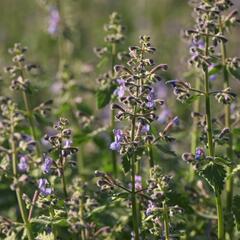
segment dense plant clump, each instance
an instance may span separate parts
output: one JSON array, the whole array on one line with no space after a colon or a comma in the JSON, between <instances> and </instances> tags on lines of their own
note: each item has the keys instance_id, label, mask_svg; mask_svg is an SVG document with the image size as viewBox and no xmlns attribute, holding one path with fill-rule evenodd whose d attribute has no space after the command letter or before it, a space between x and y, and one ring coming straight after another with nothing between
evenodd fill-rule
<instances>
[{"instance_id":1,"label":"dense plant clump","mask_svg":"<svg viewBox=\"0 0 240 240\"><path fill-rule=\"evenodd\" d=\"M232 56L230 34L240 22L237 7L232 0L208 0L190 1L193 11L194 24L184 31L183 38L187 43L189 52L187 56L182 57L184 63L189 69L177 73L172 70L172 64L158 64L159 58L166 49L156 48L151 44L157 40L145 34L140 36L138 44L129 46L131 27L117 12L113 12L99 37L100 42L104 39L103 47L94 47L94 52L99 59L95 61L97 66L79 60L75 53L78 47L75 43L76 16L72 13L68 18L70 7L75 1L63 4L62 0L48 1L38 1L38 5L48 13L45 32L56 46L55 66L47 65L54 73L51 82L46 81L48 70L44 69L38 61L30 64L29 59L34 59L34 50L30 51L20 43L16 43L8 52L11 64L3 68L1 81L0 98L0 239L11 240L62 240L66 239L77 240L161 240L207 239L230 240L239 239L240 224L239 165L240 148L239 141L240 125L240 114L238 100L240 73L240 58ZM90 29L80 29L84 32Z\"/></svg>"}]
</instances>

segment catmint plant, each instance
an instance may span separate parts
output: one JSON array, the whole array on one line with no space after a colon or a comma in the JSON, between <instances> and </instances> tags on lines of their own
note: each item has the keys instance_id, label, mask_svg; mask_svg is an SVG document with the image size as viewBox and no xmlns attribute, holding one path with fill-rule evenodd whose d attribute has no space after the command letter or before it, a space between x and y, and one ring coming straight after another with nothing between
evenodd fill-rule
<instances>
[{"instance_id":1,"label":"catmint plant","mask_svg":"<svg viewBox=\"0 0 240 240\"><path fill-rule=\"evenodd\" d=\"M155 49L150 42L150 37L146 36L140 36L140 45L129 47L130 60L127 62L127 66L121 65L115 65L115 71L117 72L119 87L117 88L118 96L118 103L113 103L112 108L116 111L115 119L127 125L124 127L113 130L114 140L109 147L113 151L119 152L123 160L123 166L125 173L131 171L131 190L110 176L106 174L98 172L96 174L101 180L97 183L102 190L112 190L116 188L122 189L131 195L132 217L134 231L132 235L135 240L141 239L140 229L141 227L140 200L137 195L149 198L142 192L141 185L143 172L141 168L144 153L147 153L149 160L149 165L154 167L154 161L151 147L160 141L172 141L173 139L169 134L172 128L178 125L179 121L178 117L169 120L163 130L157 137L151 132L151 124L158 119L156 109L163 104L163 100L155 97L153 84L161 79L157 72L167 70L167 65L163 64L155 65L153 60L147 57L154 53Z\"/></svg>"},{"instance_id":2,"label":"catmint plant","mask_svg":"<svg viewBox=\"0 0 240 240\"><path fill-rule=\"evenodd\" d=\"M229 137L229 130L223 129L218 129L212 118L213 109L212 111L211 97L215 96L216 100L221 104L231 104L236 96L227 85L223 90L212 91L210 85L211 77L214 71L212 70L217 64L222 63L216 48L220 45L223 47L227 41L227 39L219 29L219 17L223 11L231 7L233 2L229 1L201 1L194 5L194 9L196 24L193 28L186 31L186 36L192 39L192 41L195 45L191 47L192 56L189 63L201 70L202 79L205 90L193 89L189 83L185 81L175 81L171 82L174 88L174 92L177 97L177 99L183 102L192 97L191 93L195 92L199 97L204 95L205 115L198 113L194 113L193 116L198 118L201 129L201 135L200 137L202 146L197 147L194 153L190 154L184 154L183 159L196 165L198 173L205 178L212 188L215 194L217 214L218 218L218 239L225 239L224 222L223 209L221 197L221 193L224 187L224 183L226 175L226 168L228 164L220 162L227 162L216 150L217 145L220 145L227 142L222 141L225 137ZM232 156L227 156L228 158Z\"/></svg>"},{"instance_id":3,"label":"catmint plant","mask_svg":"<svg viewBox=\"0 0 240 240\"><path fill-rule=\"evenodd\" d=\"M1 104L0 127L1 135L6 138L1 140L2 145L0 150L1 158L1 176L5 176L7 178L12 181L11 187L16 193L18 205L23 223L24 223L23 227L29 240L34 240L33 235L32 226L28 219L27 210L25 203L23 199L23 192L22 190L29 181L28 174L31 162L31 152L26 148L22 147L24 140L21 134L17 130L17 129L24 119L23 114L18 110L16 105L10 98L6 97L2 97L0 104ZM28 144L25 142L26 146Z\"/></svg>"},{"instance_id":4,"label":"catmint plant","mask_svg":"<svg viewBox=\"0 0 240 240\"><path fill-rule=\"evenodd\" d=\"M94 50L96 54L102 61L97 65L100 66L102 62L106 61L110 62L109 65L110 70L100 76L97 80L101 88L97 92L97 104L98 108L102 108L106 106L111 100L114 101L115 96L121 94L124 88L122 85L122 89L116 89L116 85L119 84L115 74L114 67L117 61L121 61L124 57L124 52L120 52L120 47L124 39L124 28L121 18L119 14L113 11L109 18L109 23L104 25L104 30L106 33L104 40L106 44L103 48L95 48ZM111 153L113 173L117 176L117 158L115 152ZM115 128L114 117L114 110L110 110L110 133ZM114 137L113 134L111 133L111 138L113 141Z\"/></svg>"}]
</instances>

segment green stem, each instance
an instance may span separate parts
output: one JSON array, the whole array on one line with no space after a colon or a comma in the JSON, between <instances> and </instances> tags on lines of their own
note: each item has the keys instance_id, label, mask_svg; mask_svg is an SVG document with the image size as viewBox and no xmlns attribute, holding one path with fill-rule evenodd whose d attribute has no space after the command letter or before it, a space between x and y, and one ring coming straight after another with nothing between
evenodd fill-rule
<instances>
[{"instance_id":1,"label":"green stem","mask_svg":"<svg viewBox=\"0 0 240 240\"><path fill-rule=\"evenodd\" d=\"M52 230L52 231L54 239L55 240L57 239L57 232L55 227L53 223L51 224ZM52 206L51 205L49 209L50 215L52 219L53 220L55 216L54 210Z\"/></svg>"},{"instance_id":2,"label":"green stem","mask_svg":"<svg viewBox=\"0 0 240 240\"><path fill-rule=\"evenodd\" d=\"M61 179L63 191L65 198L66 200L68 196L67 192L66 183L64 168L65 168L65 163L64 158L62 154L62 150L61 147L59 151L60 153L60 163L61 175Z\"/></svg>"},{"instance_id":3,"label":"green stem","mask_svg":"<svg viewBox=\"0 0 240 240\"><path fill-rule=\"evenodd\" d=\"M134 238L135 240L139 240L139 222L138 209L136 196L135 187L135 181L136 161L136 155L135 152L131 158L132 176L132 191L131 195L132 199L132 216L134 232ZM135 117L136 113L136 106L134 109L134 117L132 118L131 135L131 141L134 141L135 133L135 127L136 121Z\"/></svg>"},{"instance_id":4,"label":"green stem","mask_svg":"<svg viewBox=\"0 0 240 240\"><path fill-rule=\"evenodd\" d=\"M214 158L215 154L213 140L212 120L211 115L211 107L209 91L209 79L208 68L207 65L204 69L205 81L205 100L206 116L207 130L208 146L208 150L209 156L210 156ZM221 195L216 193L216 191L215 190L216 200L216 204L218 220L218 240L223 240L224 238L224 230L223 211L221 201ZM205 54L206 58L208 56L209 40L208 34L206 34L205 41Z\"/></svg>"},{"instance_id":5,"label":"green stem","mask_svg":"<svg viewBox=\"0 0 240 240\"><path fill-rule=\"evenodd\" d=\"M22 194L21 190L19 186L16 186L16 192L17 200L21 216L24 223L25 231L26 229L27 236L29 240L33 240L34 239L33 236L31 224L28 220L27 214L27 210L22 198ZM17 181L17 150L15 141L14 137L15 127L14 129L13 112L11 115L11 140L12 158L12 167L14 179L15 184Z\"/></svg>"},{"instance_id":6,"label":"green stem","mask_svg":"<svg viewBox=\"0 0 240 240\"><path fill-rule=\"evenodd\" d=\"M233 148L232 144L231 125L231 115L230 104L226 104L224 108L225 123L225 127L230 129L229 143L226 151L227 153L228 158L232 161L233 161ZM228 167L227 170L229 177L226 182L226 195L227 193L226 200L226 209L228 213L231 213L232 208L233 188L233 178L230 173L232 172L232 167ZM226 88L230 87L229 76L226 64L227 54L226 45L222 40L221 42L221 50L222 60L223 70L224 88ZM222 27L221 15L219 18L219 22L220 32L223 36L224 33L223 26ZM231 228L229 233L231 237L232 236L233 228Z\"/></svg>"},{"instance_id":7,"label":"green stem","mask_svg":"<svg viewBox=\"0 0 240 240\"><path fill-rule=\"evenodd\" d=\"M222 204L221 195L217 194L216 195L216 205L217 209L218 223L218 240L222 240L226 239L224 237L224 226L223 215Z\"/></svg>"},{"instance_id":8,"label":"green stem","mask_svg":"<svg viewBox=\"0 0 240 240\"><path fill-rule=\"evenodd\" d=\"M148 147L149 162L149 164L151 168L154 167L153 151L151 143Z\"/></svg>"},{"instance_id":9,"label":"green stem","mask_svg":"<svg viewBox=\"0 0 240 240\"><path fill-rule=\"evenodd\" d=\"M194 118L193 121L193 125L191 139L191 151L194 155L197 147L199 135L198 128L198 122L196 118ZM193 165L190 165L189 174L189 181L190 183L193 182L195 173ZM195 112L199 112L200 110L200 100L198 99L196 99L195 103L194 101L193 110ZM195 89L200 90L200 87L201 83L200 79L196 79Z\"/></svg>"},{"instance_id":10,"label":"green stem","mask_svg":"<svg viewBox=\"0 0 240 240\"><path fill-rule=\"evenodd\" d=\"M113 79L115 74L114 69L116 58L116 44L114 43L112 43L112 49L111 54L112 60L111 67L112 79ZM115 113L113 109L111 109L110 112L111 117L110 118L110 124L111 138L113 142L114 140L113 130L115 127L115 118L114 120ZM115 151L111 151L112 164L113 172L114 176L117 177L117 156Z\"/></svg>"},{"instance_id":11,"label":"green stem","mask_svg":"<svg viewBox=\"0 0 240 240\"><path fill-rule=\"evenodd\" d=\"M163 212L164 224L165 240L170 240L169 227L169 221L168 208L164 200L163 202Z\"/></svg>"},{"instance_id":12,"label":"green stem","mask_svg":"<svg viewBox=\"0 0 240 240\"><path fill-rule=\"evenodd\" d=\"M23 91L22 94L24 102L25 108L27 115L28 120L29 122L31 134L33 136L34 140L36 143L36 148L38 157L40 157L41 156L39 144L37 138L37 137L34 121L33 117L33 113L31 109L28 97L25 91Z\"/></svg>"}]
</instances>

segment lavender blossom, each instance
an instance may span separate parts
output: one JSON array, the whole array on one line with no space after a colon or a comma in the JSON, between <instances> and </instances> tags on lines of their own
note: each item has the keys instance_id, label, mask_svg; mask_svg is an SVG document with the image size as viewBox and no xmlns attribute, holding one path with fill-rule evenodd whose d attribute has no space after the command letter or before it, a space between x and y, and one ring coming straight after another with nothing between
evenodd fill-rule
<instances>
[{"instance_id":1,"label":"lavender blossom","mask_svg":"<svg viewBox=\"0 0 240 240\"><path fill-rule=\"evenodd\" d=\"M153 109L155 106L156 105L154 100L155 96L154 94L154 90L152 89L149 94L148 93L146 107L150 109Z\"/></svg>"},{"instance_id":2,"label":"lavender blossom","mask_svg":"<svg viewBox=\"0 0 240 240\"><path fill-rule=\"evenodd\" d=\"M199 147L196 149L195 155L195 159L198 161L204 159L205 155L205 152L203 148Z\"/></svg>"},{"instance_id":3,"label":"lavender blossom","mask_svg":"<svg viewBox=\"0 0 240 240\"><path fill-rule=\"evenodd\" d=\"M49 34L54 35L58 32L59 29L60 17L59 11L55 8L51 8L53 9L50 9L50 15L48 25L48 30Z\"/></svg>"},{"instance_id":4,"label":"lavender blossom","mask_svg":"<svg viewBox=\"0 0 240 240\"><path fill-rule=\"evenodd\" d=\"M142 177L140 175L136 175L135 178L135 189L136 191L140 191L142 188Z\"/></svg>"},{"instance_id":5,"label":"lavender blossom","mask_svg":"<svg viewBox=\"0 0 240 240\"><path fill-rule=\"evenodd\" d=\"M148 207L146 211L146 215L148 216L152 214L154 210L154 209L156 206L152 201L148 201Z\"/></svg>"},{"instance_id":6,"label":"lavender blossom","mask_svg":"<svg viewBox=\"0 0 240 240\"><path fill-rule=\"evenodd\" d=\"M148 124L144 124L146 125L142 125L141 128L141 133L146 133L150 131L150 125Z\"/></svg>"},{"instance_id":7,"label":"lavender blossom","mask_svg":"<svg viewBox=\"0 0 240 240\"><path fill-rule=\"evenodd\" d=\"M116 80L119 85L115 91L114 90L114 94L120 98L124 97L125 92L126 90L125 81L122 79L118 79Z\"/></svg>"},{"instance_id":8,"label":"lavender blossom","mask_svg":"<svg viewBox=\"0 0 240 240\"><path fill-rule=\"evenodd\" d=\"M20 157L20 162L18 164L18 168L20 172L28 172L29 170L29 163L28 165L29 158L26 156L24 155Z\"/></svg>"},{"instance_id":9,"label":"lavender blossom","mask_svg":"<svg viewBox=\"0 0 240 240\"><path fill-rule=\"evenodd\" d=\"M157 119L158 122L162 124L166 123L171 115L171 111L168 109L170 108L164 107L160 114L159 115Z\"/></svg>"},{"instance_id":10,"label":"lavender blossom","mask_svg":"<svg viewBox=\"0 0 240 240\"><path fill-rule=\"evenodd\" d=\"M47 187L48 184L49 186L48 180L43 178L42 178L38 180L38 187L40 191L40 192L43 196L47 196L51 194L52 194L53 191L52 188Z\"/></svg>"},{"instance_id":11,"label":"lavender blossom","mask_svg":"<svg viewBox=\"0 0 240 240\"><path fill-rule=\"evenodd\" d=\"M47 174L50 173L52 164L53 163L53 159L50 157L49 156L45 156L43 166L42 164L42 169L43 173Z\"/></svg>"}]
</instances>

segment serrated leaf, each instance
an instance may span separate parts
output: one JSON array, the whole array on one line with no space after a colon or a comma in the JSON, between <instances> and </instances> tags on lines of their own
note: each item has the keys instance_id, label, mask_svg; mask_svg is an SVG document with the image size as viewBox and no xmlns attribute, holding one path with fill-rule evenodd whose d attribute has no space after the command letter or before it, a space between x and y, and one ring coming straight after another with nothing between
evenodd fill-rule
<instances>
[{"instance_id":1,"label":"serrated leaf","mask_svg":"<svg viewBox=\"0 0 240 240\"><path fill-rule=\"evenodd\" d=\"M233 204L232 208L236 224L238 231L240 231L240 195L235 195L237 196L234 196L233 200Z\"/></svg>"},{"instance_id":2,"label":"serrated leaf","mask_svg":"<svg viewBox=\"0 0 240 240\"><path fill-rule=\"evenodd\" d=\"M61 219L54 219L52 223L57 226L66 227L69 225L67 221L67 219L63 218L59 218Z\"/></svg>"},{"instance_id":3,"label":"serrated leaf","mask_svg":"<svg viewBox=\"0 0 240 240\"><path fill-rule=\"evenodd\" d=\"M235 175L236 174L240 171L240 164L239 164L234 168L233 169L229 175L226 177L228 178Z\"/></svg>"},{"instance_id":4,"label":"serrated leaf","mask_svg":"<svg viewBox=\"0 0 240 240\"><path fill-rule=\"evenodd\" d=\"M235 69L230 67L228 67L228 71L237 79L240 80L240 68Z\"/></svg>"},{"instance_id":5,"label":"serrated leaf","mask_svg":"<svg viewBox=\"0 0 240 240\"><path fill-rule=\"evenodd\" d=\"M211 162L205 166L203 170L200 171L200 175L204 178L206 179L206 180L213 189L216 194L220 194L224 187L226 172L225 168L221 165L214 163Z\"/></svg>"},{"instance_id":6,"label":"serrated leaf","mask_svg":"<svg viewBox=\"0 0 240 240\"><path fill-rule=\"evenodd\" d=\"M130 161L128 156L126 155L125 154L122 158L122 163L123 169L125 174L129 172L131 167Z\"/></svg>"},{"instance_id":7,"label":"serrated leaf","mask_svg":"<svg viewBox=\"0 0 240 240\"><path fill-rule=\"evenodd\" d=\"M228 166L228 167L232 166L232 164L229 158L217 157L214 158L214 163L224 166Z\"/></svg>"},{"instance_id":8,"label":"serrated leaf","mask_svg":"<svg viewBox=\"0 0 240 240\"><path fill-rule=\"evenodd\" d=\"M97 105L98 108L100 109L104 107L110 102L112 94L115 88L116 87L110 86L112 87L107 87L103 89L98 89L96 93Z\"/></svg>"}]
</instances>

